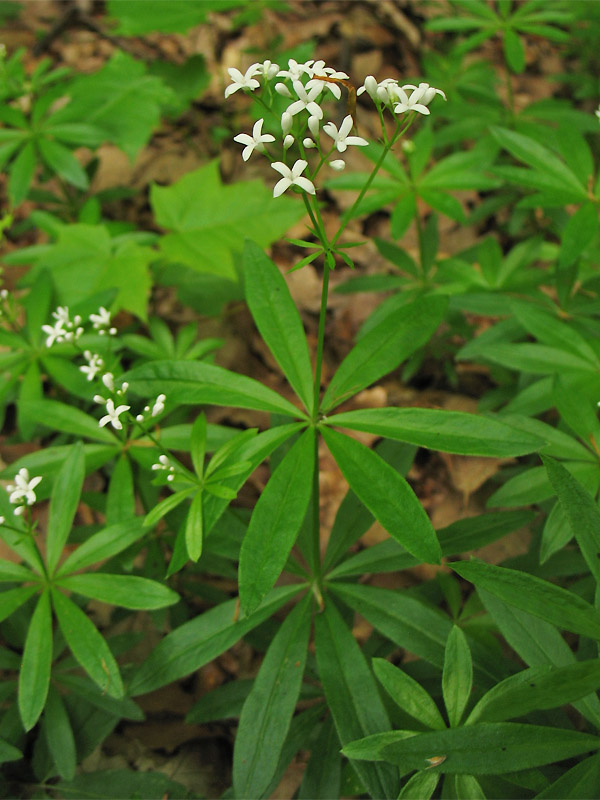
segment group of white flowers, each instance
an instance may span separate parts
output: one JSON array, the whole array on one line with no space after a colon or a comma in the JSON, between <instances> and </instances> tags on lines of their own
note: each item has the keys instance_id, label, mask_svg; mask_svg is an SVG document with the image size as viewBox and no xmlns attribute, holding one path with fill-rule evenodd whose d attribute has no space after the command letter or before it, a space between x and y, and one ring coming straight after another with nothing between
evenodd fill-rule
<instances>
[{"instance_id":1,"label":"group of white flowers","mask_svg":"<svg viewBox=\"0 0 600 800\"><path fill-rule=\"evenodd\" d=\"M252 134L240 133L233 140L243 145L242 158L246 162L255 151L266 154L271 159L271 166L283 177L274 185L273 196L277 197L293 185L310 194L315 194L314 178L324 162L337 171L345 169L345 160L331 157L336 152L342 154L351 146L365 146L370 143L362 137L351 134L354 124L353 116L347 113L339 127L332 121L323 123L324 114L322 103L331 95L337 100L341 100L341 85L352 90L348 75L325 65L323 60L300 63L290 58L287 69L280 69L278 64L267 61L253 64L243 73L235 68L227 69L232 82L225 90L225 98L240 90L251 92L263 88L290 100L290 104L282 113L280 122L283 154L296 143L302 156L291 166L280 160L274 160L266 147L277 140L272 133L263 133L264 118L258 119L253 127ZM388 78L379 82L371 75L356 92L357 96L367 93L372 99L380 112L387 108L395 117L410 112L430 114L428 106L437 94L445 98L444 92L425 83L401 85L396 80ZM306 150L318 150L320 160L313 174L309 176L303 174L308 166ZM322 146L320 135L321 131L331 139L329 148Z\"/></svg>"}]
</instances>

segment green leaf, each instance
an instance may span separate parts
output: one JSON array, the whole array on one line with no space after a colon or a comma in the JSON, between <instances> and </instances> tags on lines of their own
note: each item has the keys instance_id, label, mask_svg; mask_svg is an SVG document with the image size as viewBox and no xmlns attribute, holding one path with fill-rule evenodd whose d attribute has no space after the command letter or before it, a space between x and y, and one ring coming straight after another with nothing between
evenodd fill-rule
<instances>
[{"instance_id":1,"label":"green leaf","mask_svg":"<svg viewBox=\"0 0 600 800\"><path fill-rule=\"evenodd\" d=\"M403 787L398 797L398 800L430 800L436 788L439 781L439 773L423 771L416 772Z\"/></svg>"},{"instance_id":2,"label":"green leaf","mask_svg":"<svg viewBox=\"0 0 600 800\"><path fill-rule=\"evenodd\" d=\"M2 621L10 616L34 594L38 591L38 586L25 586L0 592L0 621Z\"/></svg>"},{"instance_id":3,"label":"green leaf","mask_svg":"<svg viewBox=\"0 0 600 800\"><path fill-rule=\"evenodd\" d=\"M107 560L122 551L141 538L144 532L144 528L140 519L136 518L111 525L94 534L72 552L56 571L56 578L82 569L98 562Z\"/></svg>"},{"instance_id":4,"label":"green leaf","mask_svg":"<svg viewBox=\"0 0 600 800\"><path fill-rule=\"evenodd\" d=\"M600 738L577 732L550 727L512 723L483 723L476 726L448 729L442 732L423 733L383 747L382 756L399 766L401 773L405 774L413 770L426 768L432 755L444 756L444 761L432 771L454 774L492 775L535 767L572 757L600 748Z\"/></svg>"},{"instance_id":5,"label":"green leaf","mask_svg":"<svg viewBox=\"0 0 600 800\"><path fill-rule=\"evenodd\" d=\"M306 338L300 317L285 280L276 266L253 241L246 241L243 258L245 290L248 305L259 331L288 380L308 412L312 414L313 400L313 378Z\"/></svg>"},{"instance_id":6,"label":"green leaf","mask_svg":"<svg viewBox=\"0 0 600 800\"><path fill-rule=\"evenodd\" d=\"M66 780L73 780L77 763L77 756L74 735L70 720L61 695L55 688L51 687L49 692L42 724L47 746L56 767L58 774Z\"/></svg>"},{"instance_id":7,"label":"green leaf","mask_svg":"<svg viewBox=\"0 0 600 800\"><path fill-rule=\"evenodd\" d=\"M19 678L18 697L19 712L25 730L29 731L37 722L45 705L49 687L53 645L52 619L50 605L49 591L44 591L41 595L32 616L27 633Z\"/></svg>"},{"instance_id":8,"label":"green leaf","mask_svg":"<svg viewBox=\"0 0 600 800\"><path fill-rule=\"evenodd\" d=\"M60 177L77 188L83 191L87 190L89 186L89 180L87 174L78 161L65 146L44 137L38 137L37 142L42 158L48 167Z\"/></svg>"},{"instance_id":9,"label":"green leaf","mask_svg":"<svg viewBox=\"0 0 600 800\"><path fill-rule=\"evenodd\" d=\"M156 581L136 576L110 574L89 572L81 575L73 575L61 578L56 581L56 585L90 598L114 605L118 605L124 608L148 610L162 608L178 602L179 596L172 590Z\"/></svg>"},{"instance_id":10,"label":"green leaf","mask_svg":"<svg viewBox=\"0 0 600 800\"><path fill-rule=\"evenodd\" d=\"M143 523L144 527L152 527L156 525L160 519L179 505L188 497L198 491L198 486L190 486L171 495L154 507L145 517Z\"/></svg>"},{"instance_id":11,"label":"green leaf","mask_svg":"<svg viewBox=\"0 0 600 800\"><path fill-rule=\"evenodd\" d=\"M0 764L12 761L20 760L24 754L15 747L2 739L0 739Z\"/></svg>"},{"instance_id":12,"label":"green leaf","mask_svg":"<svg viewBox=\"0 0 600 800\"><path fill-rule=\"evenodd\" d=\"M486 800L486 796L477 780L473 775L463 774L457 774L455 777L455 786L456 796L464 800Z\"/></svg>"},{"instance_id":13,"label":"green leaf","mask_svg":"<svg viewBox=\"0 0 600 800\"><path fill-rule=\"evenodd\" d=\"M558 269L564 269L573 264L593 239L598 229L599 215L597 204L590 201L583 204L569 219L562 232L558 263Z\"/></svg>"},{"instance_id":14,"label":"green leaf","mask_svg":"<svg viewBox=\"0 0 600 800\"><path fill-rule=\"evenodd\" d=\"M312 492L312 479L315 466L315 432L309 429L297 440L274 471L255 507L240 551L239 574L239 591L242 608L248 615L257 607L267 592L272 588L284 567L304 518Z\"/></svg>"},{"instance_id":15,"label":"green leaf","mask_svg":"<svg viewBox=\"0 0 600 800\"><path fill-rule=\"evenodd\" d=\"M255 613L241 620L237 619L237 599L225 602L185 623L163 638L132 678L130 685L130 694L134 695L146 693L177 680L195 671L218 656L230 647L247 633L272 615L298 592L304 588L302 584L274 589Z\"/></svg>"},{"instance_id":16,"label":"green leaf","mask_svg":"<svg viewBox=\"0 0 600 800\"><path fill-rule=\"evenodd\" d=\"M439 730L445 729L446 725L434 701L426 690L414 679L401 669L382 658L375 658L372 663L375 675L391 698L404 712L428 728Z\"/></svg>"},{"instance_id":17,"label":"green leaf","mask_svg":"<svg viewBox=\"0 0 600 800\"><path fill-rule=\"evenodd\" d=\"M535 796L535 800L553 800L557 798L565 798L569 800L596 800L600 783L600 758L597 754L580 762L563 774L545 789L540 792Z\"/></svg>"},{"instance_id":18,"label":"green leaf","mask_svg":"<svg viewBox=\"0 0 600 800\"><path fill-rule=\"evenodd\" d=\"M166 187L152 186L150 197L157 224L171 231L161 238L159 247L168 260L180 263L197 271L237 280L236 257L242 253L245 241L250 234L258 246L266 248L280 237L305 214L304 206L292 197L273 198L272 193L261 180L237 182L233 185L224 185L220 177L218 160L213 160L199 169L187 174L176 183Z\"/></svg>"},{"instance_id":19,"label":"green leaf","mask_svg":"<svg viewBox=\"0 0 600 800\"><path fill-rule=\"evenodd\" d=\"M548 149L531 138L522 134L501 127L491 126L490 130L495 139L516 158L523 161L535 170L539 170L543 174L548 175L556 181L558 185L577 194L583 200L587 199L585 187L581 183L573 172Z\"/></svg>"},{"instance_id":20,"label":"green leaf","mask_svg":"<svg viewBox=\"0 0 600 800\"><path fill-rule=\"evenodd\" d=\"M122 377L130 383L130 390L147 397L155 396L161 392L166 393L172 403L217 405L256 409L300 418L304 414L283 397L255 380L217 366L199 362L179 361L159 361L134 369Z\"/></svg>"},{"instance_id":21,"label":"green leaf","mask_svg":"<svg viewBox=\"0 0 600 800\"><path fill-rule=\"evenodd\" d=\"M342 362L329 384L322 401L321 410L327 412L390 372L419 348L427 343L443 319L447 305L447 298L440 296L429 296L415 301L389 314L381 323L364 335Z\"/></svg>"},{"instance_id":22,"label":"green leaf","mask_svg":"<svg viewBox=\"0 0 600 800\"><path fill-rule=\"evenodd\" d=\"M70 103L52 116L53 124L83 121L99 129L106 140L113 143L126 152L132 161L147 142L159 122L162 104L169 101L171 92L161 79L147 74L147 65L122 50L117 50L108 62L98 71L92 74L79 76L69 84Z\"/></svg>"},{"instance_id":23,"label":"green leaf","mask_svg":"<svg viewBox=\"0 0 600 800\"><path fill-rule=\"evenodd\" d=\"M34 176L36 161L36 152L32 141L27 142L13 162L10 168L9 197L14 208L24 201L27 195Z\"/></svg>"},{"instance_id":24,"label":"green leaf","mask_svg":"<svg viewBox=\"0 0 600 800\"><path fill-rule=\"evenodd\" d=\"M596 584L600 588L600 510L594 499L578 481L558 461L542 455L542 459L550 481L557 495L560 508L561 508L572 536L575 536L590 571L594 577Z\"/></svg>"},{"instance_id":25,"label":"green leaf","mask_svg":"<svg viewBox=\"0 0 600 800\"><path fill-rule=\"evenodd\" d=\"M194 422L191 433L190 442L190 453L195 473L200 479L204 474L204 463L206 452L206 445L207 427L206 416L201 412Z\"/></svg>"},{"instance_id":26,"label":"green leaf","mask_svg":"<svg viewBox=\"0 0 600 800\"><path fill-rule=\"evenodd\" d=\"M70 693L85 700L87 704L106 712L112 716L140 722L145 719L143 711L128 697L118 699L111 697L104 693L86 676L61 672L55 679L68 689Z\"/></svg>"},{"instance_id":27,"label":"green leaf","mask_svg":"<svg viewBox=\"0 0 600 800\"><path fill-rule=\"evenodd\" d=\"M121 452L116 461L110 479L106 500L105 520L108 526L126 520L135 516L135 496L131 460L125 452Z\"/></svg>"},{"instance_id":28,"label":"green leaf","mask_svg":"<svg viewBox=\"0 0 600 800\"><path fill-rule=\"evenodd\" d=\"M336 798L340 797L341 770L340 743L333 720L330 715L323 723L321 730L312 750L310 757L303 775L302 783L298 791L298 800L315 800L315 798Z\"/></svg>"},{"instance_id":29,"label":"green leaf","mask_svg":"<svg viewBox=\"0 0 600 800\"><path fill-rule=\"evenodd\" d=\"M286 618L268 649L251 691L243 707L236 737L233 766L233 781L235 797L262 797L269 786L277 768L281 751L288 732L300 691L306 659L311 623L313 597L309 593Z\"/></svg>"},{"instance_id":30,"label":"green leaf","mask_svg":"<svg viewBox=\"0 0 600 800\"><path fill-rule=\"evenodd\" d=\"M21 301L26 311L27 321L27 332L30 342L36 346L38 346L43 335L41 328L49 319L53 292L53 287L49 272L45 270L40 273L34 285L26 296Z\"/></svg>"},{"instance_id":31,"label":"green leaf","mask_svg":"<svg viewBox=\"0 0 600 800\"><path fill-rule=\"evenodd\" d=\"M576 594L529 574L515 570L491 565L472 559L470 562L452 562L452 569L462 577L507 603L553 624L560 628L587 636L594 639L600 639L600 612Z\"/></svg>"},{"instance_id":32,"label":"green leaf","mask_svg":"<svg viewBox=\"0 0 600 800\"><path fill-rule=\"evenodd\" d=\"M74 799L81 798L88 800L109 800L113 798L137 798L142 797L146 800L162 800L166 797L173 798L183 798L188 796L188 790L179 783L175 782L159 771L146 772L129 769L115 769L83 773L77 774L72 781L61 781L53 786L61 797Z\"/></svg>"},{"instance_id":33,"label":"green leaf","mask_svg":"<svg viewBox=\"0 0 600 800\"><path fill-rule=\"evenodd\" d=\"M327 599L324 612L315 615L315 649L318 668L329 709L333 717L340 742L343 746L354 739L389 730L391 726L377 689L376 684L363 655L351 632L331 601ZM386 764L364 764L357 761L353 765L364 786L373 797L393 797L397 792L397 782L394 770Z\"/></svg>"},{"instance_id":34,"label":"green leaf","mask_svg":"<svg viewBox=\"0 0 600 800\"><path fill-rule=\"evenodd\" d=\"M353 491L370 511L378 522L410 553L420 560L429 563L440 563L441 550L429 518L406 480L373 451L351 438L322 426L321 432L328 447Z\"/></svg>"},{"instance_id":35,"label":"green leaf","mask_svg":"<svg viewBox=\"0 0 600 800\"><path fill-rule=\"evenodd\" d=\"M194 496L188 512L185 528L185 540L187 552L189 557L193 562L197 562L202 553L204 532L203 515L203 505L204 495L200 489Z\"/></svg>"},{"instance_id":36,"label":"green leaf","mask_svg":"<svg viewBox=\"0 0 600 800\"><path fill-rule=\"evenodd\" d=\"M463 631L456 624L451 630L446 645L442 678L442 686L445 705L451 728L459 725L468 701L472 687L473 671L470 649Z\"/></svg>"},{"instance_id":37,"label":"green leaf","mask_svg":"<svg viewBox=\"0 0 600 800\"><path fill-rule=\"evenodd\" d=\"M0 559L0 582L5 583L10 583L15 582L19 583L31 581L40 581L40 576L30 571L27 567L13 562Z\"/></svg>"},{"instance_id":38,"label":"green leaf","mask_svg":"<svg viewBox=\"0 0 600 800\"><path fill-rule=\"evenodd\" d=\"M511 28L507 28L504 32L503 37L503 44L506 61L510 69L515 73L521 73L525 67L525 51L520 38Z\"/></svg>"},{"instance_id":39,"label":"green leaf","mask_svg":"<svg viewBox=\"0 0 600 800\"><path fill-rule=\"evenodd\" d=\"M544 440L510 426L499 419L460 412L420 408L375 408L352 411L330 416L327 420L328 424L355 430L363 431L443 452L493 457L512 457L526 454L541 448L544 444Z\"/></svg>"},{"instance_id":40,"label":"green leaf","mask_svg":"<svg viewBox=\"0 0 600 800\"><path fill-rule=\"evenodd\" d=\"M552 665L560 667L576 663L575 656L563 637L554 626L532 615L506 604L488 592L479 589L479 594L484 605L507 642L526 663L533 667ZM600 702L595 694L573 703L575 708L596 727L600 727Z\"/></svg>"},{"instance_id":41,"label":"green leaf","mask_svg":"<svg viewBox=\"0 0 600 800\"><path fill-rule=\"evenodd\" d=\"M47 545L47 557L48 571L52 575L55 571L64 547L68 539L79 502L85 474L85 466L82 442L77 442L71 449L56 478L52 492L48 524Z\"/></svg>"},{"instance_id":42,"label":"green leaf","mask_svg":"<svg viewBox=\"0 0 600 800\"><path fill-rule=\"evenodd\" d=\"M109 16L119 24L114 33L123 36L144 36L149 33L158 32L163 33L185 33L191 28L205 22L208 14L213 11L223 11L243 5L239 0L153 0L152 5L147 8L147 13L140 15L140 8L137 0L109 0L108 7Z\"/></svg>"},{"instance_id":43,"label":"green leaf","mask_svg":"<svg viewBox=\"0 0 600 800\"><path fill-rule=\"evenodd\" d=\"M600 660L584 661L561 667L556 667L549 665L530 668L508 677L488 691L478 702L469 715L465 724L479 723L480 721L499 722L518 717L523 717L535 710L556 708L584 697L596 691L600 685Z\"/></svg>"},{"instance_id":44,"label":"green leaf","mask_svg":"<svg viewBox=\"0 0 600 800\"><path fill-rule=\"evenodd\" d=\"M110 650L105 640L82 610L58 590L52 588L52 599L55 612L63 635L73 655L77 661L95 683L104 691L112 697L121 698L124 694L124 689L118 667Z\"/></svg>"}]
</instances>

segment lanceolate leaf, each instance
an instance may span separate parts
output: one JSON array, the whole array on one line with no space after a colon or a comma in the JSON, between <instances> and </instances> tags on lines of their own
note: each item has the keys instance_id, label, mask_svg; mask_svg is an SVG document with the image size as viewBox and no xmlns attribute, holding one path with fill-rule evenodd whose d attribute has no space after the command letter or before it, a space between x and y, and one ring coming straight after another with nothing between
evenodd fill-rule
<instances>
[{"instance_id":1,"label":"lanceolate leaf","mask_svg":"<svg viewBox=\"0 0 600 800\"><path fill-rule=\"evenodd\" d=\"M49 596L48 591L44 591L39 598L36 608L32 616L26 638L19 678L18 699L19 711L23 725L26 731L30 730L38 720L45 704L49 686L53 644L52 621Z\"/></svg>"},{"instance_id":2,"label":"lanceolate leaf","mask_svg":"<svg viewBox=\"0 0 600 800\"><path fill-rule=\"evenodd\" d=\"M142 537L144 530L141 519L136 518L108 526L92 536L74 550L61 565L57 571L57 577L79 570L101 561L107 560L125 549Z\"/></svg>"},{"instance_id":3,"label":"lanceolate leaf","mask_svg":"<svg viewBox=\"0 0 600 800\"><path fill-rule=\"evenodd\" d=\"M51 754L58 773L67 780L71 780L74 776L77 763L77 758L75 740L68 713L61 695L55 688L51 687L49 693L42 724L48 748Z\"/></svg>"},{"instance_id":4,"label":"lanceolate leaf","mask_svg":"<svg viewBox=\"0 0 600 800\"><path fill-rule=\"evenodd\" d=\"M569 471L564 468L559 462L551 458L542 456L542 460L545 466L551 483L557 495L559 504L562 509L571 533L576 539L590 571L600 588L600 510L594 499Z\"/></svg>"},{"instance_id":5,"label":"lanceolate leaf","mask_svg":"<svg viewBox=\"0 0 600 800\"><path fill-rule=\"evenodd\" d=\"M405 672L388 661L381 658L374 658L373 663L373 668L376 676L392 700L406 713L427 727L438 730L446 729L446 725L434 701L429 694L418 682Z\"/></svg>"},{"instance_id":6,"label":"lanceolate leaf","mask_svg":"<svg viewBox=\"0 0 600 800\"><path fill-rule=\"evenodd\" d=\"M454 728L458 726L469 698L472 686L473 671L470 650L465 636L462 630L456 625L451 630L446 645L442 682L443 695L450 726Z\"/></svg>"},{"instance_id":7,"label":"lanceolate leaf","mask_svg":"<svg viewBox=\"0 0 600 800\"><path fill-rule=\"evenodd\" d=\"M501 723L482 723L478 725L449 729L445 731L423 733L383 747L381 753L384 758L398 765L402 774L406 774L414 769L423 769L432 765L428 760L433 756L444 756L443 762L431 770L445 773L482 775L502 773L528 769L568 758L600 748L600 738L575 731L542 726L505 722Z\"/></svg>"},{"instance_id":8,"label":"lanceolate leaf","mask_svg":"<svg viewBox=\"0 0 600 800\"><path fill-rule=\"evenodd\" d=\"M305 586L299 584L274 589L255 613L241 620L238 619L238 600L228 601L198 616L179 627L169 634L158 644L133 678L130 684L130 691L132 695L144 694L174 681L198 669L221 654L247 633L273 614L286 602Z\"/></svg>"},{"instance_id":9,"label":"lanceolate leaf","mask_svg":"<svg viewBox=\"0 0 600 800\"><path fill-rule=\"evenodd\" d=\"M410 303L390 314L378 325L366 334L351 351L338 368L326 391L321 404L321 411L327 412L396 368L409 356L429 340L443 319L447 304L447 298L440 296L429 296Z\"/></svg>"},{"instance_id":10,"label":"lanceolate leaf","mask_svg":"<svg viewBox=\"0 0 600 800\"><path fill-rule=\"evenodd\" d=\"M507 603L549 622L560 628L600 640L600 612L580 597L569 591L529 574L515 570L491 565L475 560L468 562L456 562L451 565L458 574Z\"/></svg>"},{"instance_id":11,"label":"lanceolate leaf","mask_svg":"<svg viewBox=\"0 0 600 800\"><path fill-rule=\"evenodd\" d=\"M459 454L495 457L512 457L527 454L544 446L545 442L535 436L511 427L498 419L460 412L417 408L377 408L352 411L330 416L327 420L327 424L366 432L440 451Z\"/></svg>"},{"instance_id":12,"label":"lanceolate leaf","mask_svg":"<svg viewBox=\"0 0 600 800\"><path fill-rule=\"evenodd\" d=\"M312 413L313 397L313 379L306 338L300 317L285 280L276 266L253 241L246 241L243 258L245 290L248 305L257 326L262 336L295 392L302 401L308 412Z\"/></svg>"},{"instance_id":13,"label":"lanceolate leaf","mask_svg":"<svg viewBox=\"0 0 600 800\"><path fill-rule=\"evenodd\" d=\"M342 745L368 735L390 730L391 726L373 677L358 644L330 599L324 611L315 617L315 647L318 667L326 698ZM395 771L388 765L382 764L374 765L357 761L352 764L365 787L374 798L395 797L398 791Z\"/></svg>"},{"instance_id":14,"label":"lanceolate leaf","mask_svg":"<svg viewBox=\"0 0 600 800\"><path fill-rule=\"evenodd\" d=\"M214 365L201 362L179 361L158 361L135 369L123 376L129 383L131 390L147 397L155 396L162 392L167 394L171 402L195 405L200 404L210 404L254 409L296 417L304 416L302 412L281 396L255 380Z\"/></svg>"},{"instance_id":15,"label":"lanceolate leaf","mask_svg":"<svg viewBox=\"0 0 600 800\"><path fill-rule=\"evenodd\" d=\"M0 621L4 620L22 605L34 594L38 591L38 587L34 586L25 586L0 592Z\"/></svg>"},{"instance_id":16,"label":"lanceolate leaf","mask_svg":"<svg viewBox=\"0 0 600 800\"><path fill-rule=\"evenodd\" d=\"M179 601L179 596L169 588L155 581L136 576L108 574L89 572L81 575L72 575L59 579L55 582L64 588L84 596L115 605L130 609L157 609L172 605Z\"/></svg>"},{"instance_id":17,"label":"lanceolate leaf","mask_svg":"<svg viewBox=\"0 0 600 800\"><path fill-rule=\"evenodd\" d=\"M430 563L440 563L441 551L435 532L427 515L413 491L404 478L370 449L349 437L323 426L322 434L325 441L352 490L393 538L419 560Z\"/></svg>"},{"instance_id":18,"label":"lanceolate leaf","mask_svg":"<svg viewBox=\"0 0 600 800\"><path fill-rule=\"evenodd\" d=\"M570 800L596 800L600 783L600 756L596 754L578 763L550 785L535 796L536 800L555 800L555 798L566 798Z\"/></svg>"},{"instance_id":19,"label":"lanceolate leaf","mask_svg":"<svg viewBox=\"0 0 600 800\"><path fill-rule=\"evenodd\" d=\"M270 645L241 714L234 751L233 782L236 797L262 797L274 776L300 691L307 653L308 640L311 624L311 610L313 599L310 593L287 617Z\"/></svg>"},{"instance_id":20,"label":"lanceolate leaf","mask_svg":"<svg viewBox=\"0 0 600 800\"><path fill-rule=\"evenodd\" d=\"M292 447L275 470L256 505L240 552L239 573L239 589L242 608L249 614L256 608L268 591L272 588L284 567L306 513L312 490L312 479L315 462L315 430L307 430Z\"/></svg>"},{"instance_id":21,"label":"lanceolate leaf","mask_svg":"<svg viewBox=\"0 0 600 800\"><path fill-rule=\"evenodd\" d=\"M52 602L63 634L75 658L96 684L104 691L113 697L119 698L123 696L124 692L122 681L116 662L105 640L82 610L57 589L52 589Z\"/></svg>"},{"instance_id":22,"label":"lanceolate leaf","mask_svg":"<svg viewBox=\"0 0 600 800\"><path fill-rule=\"evenodd\" d=\"M527 669L509 677L488 691L479 701L471 712L465 723L470 724L481 721L498 722L524 716L534 710L554 708L570 703L596 691L600 685L600 659L575 663L564 667L553 667L549 665Z\"/></svg>"},{"instance_id":23,"label":"lanceolate leaf","mask_svg":"<svg viewBox=\"0 0 600 800\"><path fill-rule=\"evenodd\" d=\"M79 501L83 483L85 467L83 448L81 442L76 442L60 470L53 487L48 525L47 546L47 560L49 572L53 573L69 536Z\"/></svg>"}]
</instances>

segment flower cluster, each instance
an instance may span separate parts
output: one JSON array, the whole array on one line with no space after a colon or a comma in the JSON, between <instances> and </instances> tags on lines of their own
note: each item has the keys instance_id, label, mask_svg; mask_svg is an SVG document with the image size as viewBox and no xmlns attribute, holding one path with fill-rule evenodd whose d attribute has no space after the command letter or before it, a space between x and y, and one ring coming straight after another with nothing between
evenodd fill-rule
<instances>
[{"instance_id":1,"label":"flower cluster","mask_svg":"<svg viewBox=\"0 0 600 800\"><path fill-rule=\"evenodd\" d=\"M30 478L27 468L20 468L14 479L16 484L7 486L6 489L9 493L9 502L17 507L14 509L14 513L17 517L23 514L26 506L31 506L36 502L35 487L42 481L42 477L36 477ZM0 524L4 523L4 518L1 518Z\"/></svg>"},{"instance_id":2,"label":"flower cluster","mask_svg":"<svg viewBox=\"0 0 600 800\"><path fill-rule=\"evenodd\" d=\"M225 90L225 98L240 90L247 92L263 89L267 99L263 101L265 105L277 95L290 101L280 118L281 140L279 150L283 152L283 159L278 161L266 146L276 143L278 138L271 133L263 133L264 118L256 121L251 134L243 133L235 135L234 140L243 146L242 157L245 162L256 152L266 154L272 166L282 177L274 186L273 196L277 197L293 186L309 194L316 194L314 178L325 163L334 170L343 170L346 162L337 155L342 154L351 146L367 146L369 141L352 133L355 122L352 113L345 114L339 127L332 121L324 122L323 102L331 97L341 100L343 87L347 88L350 96L366 94L374 100L380 114L385 109L389 110L399 122L401 116L409 112L430 114L428 106L437 94L445 98L444 92L425 83L401 85L396 80L388 79L378 82L372 75L366 78L363 86L355 91L347 74L326 66L324 61L310 60L302 64L290 59L286 70L269 61L253 64L243 73L234 68L227 69L232 82ZM292 164L287 164L286 153L293 145L297 146L300 157ZM310 172L307 150L318 152L319 159L314 169ZM322 143L321 132L328 138Z\"/></svg>"},{"instance_id":3,"label":"flower cluster","mask_svg":"<svg viewBox=\"0 0 600 800\"><path fill-rule=\"evenodd\" d=\"M124 399L128 389L128 383L124 381L120 389L115 389L113 374L109 372L102 375L101 381L104 385L113 395L113 397L105 398L100 395L95 395L93 399L96 403L105 405L106 413L99 421L99 427L103 427L109 423L117 430L123 430L123 425L120 418L123 413L130 410L131 406L123 403L119 405L115 406L115 397L118 400ZM153 404L145 406L142 413L136 415L135 420L139 423L144 422L147 416L153 418L162 414L165 409L166 394L159 394Z\"/></svg>"},{"instance_id":4,"label":"flower cluster","mask_svg":"<svg viewBox=\"0 0 600 800\"><path fill-rule=\"evenodd\" d=\"M40 328L47 336L46 343L46 347L51 348L55 342L61 343L64 342L73 342L80 338L84 331L82 324L82 317L76 314L71 320L70 315L69 308L60 306L51 314L55 321L53 325L44 325Z\"/></svg>"}]
</instances>

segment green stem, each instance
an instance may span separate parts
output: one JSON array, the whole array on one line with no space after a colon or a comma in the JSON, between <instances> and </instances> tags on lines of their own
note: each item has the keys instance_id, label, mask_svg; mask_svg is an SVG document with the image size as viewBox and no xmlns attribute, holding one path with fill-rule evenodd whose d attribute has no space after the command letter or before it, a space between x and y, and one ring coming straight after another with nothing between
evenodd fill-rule
<instances>
[{"instance_id":1,"label":"green stem","mask_svg":"<svg viewBox=\"0 0 600 800\"><path fill-rule=\"evenodd\" d=\"M320 390L323 355L325 324L327 305L330 269L326 261L323 267L323 278L318 332L314 381L314 391L312 415L313 422L317 421L319 412Z\"/></svg>"},{"instance_id":2,"label":"green stem","mask_svg":"<svg viewBox=\"0 0 600 800\"><path fill-rule=\"evenodd\" d=\"M312 502L312 529L310 558L315 582L321 593L322 576L320 546L320 497L319 474L319 432L315 427L314 432L314 460L313 479Z\"/></svg>"}]
</instances>

